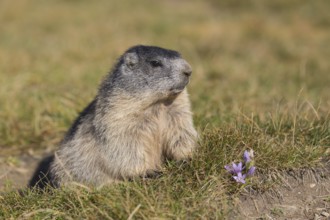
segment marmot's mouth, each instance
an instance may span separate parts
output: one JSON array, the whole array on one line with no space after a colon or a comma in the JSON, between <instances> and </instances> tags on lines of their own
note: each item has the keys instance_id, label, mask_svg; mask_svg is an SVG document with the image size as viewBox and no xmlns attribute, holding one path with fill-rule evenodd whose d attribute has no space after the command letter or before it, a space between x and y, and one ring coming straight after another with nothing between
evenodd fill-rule
<instances>
[{"instance_id":1,"label":"marmot's mouth","mask_svg":"<svg viewBox=\"0 0 330 220\"><path fill-rule=\"evenodd\" d=\"M180 93L185 89L185 85L184 85L182 86L181 86L174 88L170 90L171 93L176 94Z\"/></svg>"},{"instance_id":2,"label":"marmot's mouth","mask_svg":"<svg viewBox=\"0 0 330 220\"><path fill-rule=\"evenodd\" d=\"M185 88L189 82L189 80L187 80L177 85L173 86L170 90L171 93L174 94L178 94L182 92Z\"/></svg>"},{"instance_id":3,"label":"marmot's mouth","mask_svg":"<svg viewBox=\"0 0 330 220\"><path fill-rule=\"evenodd\" d=\"M171 93L175 95L176 94L178 94L182 92L184 90L182 89L173 89L175 90L171 90Z\"/></svg>"}]
</instances>

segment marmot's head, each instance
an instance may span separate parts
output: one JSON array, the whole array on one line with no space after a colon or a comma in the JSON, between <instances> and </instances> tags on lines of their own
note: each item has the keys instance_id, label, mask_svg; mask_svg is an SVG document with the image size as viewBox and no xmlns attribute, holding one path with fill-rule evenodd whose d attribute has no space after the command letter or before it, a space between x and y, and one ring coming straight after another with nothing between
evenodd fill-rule
<instances>
[{"instance_id":1,"label":"marmot's head","mask_svg":"<svg viewBox=\"0 0 330 220\"><path fill-rule=\"evenodd\" d=\"M189 82L189 78L192 72L191 66L184 60L178 52L157 47L151 46L135 46L126 51L119 60L114 70L113 75L111 78L112 86L122 89L133 94L146 93L154 93L155 95L170 96L178 94L183 91L185 87Z\"/></svg>"}]
</instances>

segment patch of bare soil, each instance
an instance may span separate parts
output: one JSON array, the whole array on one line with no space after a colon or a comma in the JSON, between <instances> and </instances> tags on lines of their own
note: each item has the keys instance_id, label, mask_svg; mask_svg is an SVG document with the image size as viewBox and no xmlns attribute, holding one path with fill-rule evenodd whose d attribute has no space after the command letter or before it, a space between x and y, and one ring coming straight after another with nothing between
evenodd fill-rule
<instances>
[{"instance_id":1,"label":"patch of bare soil","mask_svg":"<svg viewBox=\"0 0 330 220\"><path fill-rule=\"evenodd\" d=\"M15 157L0 157L0 191L4 190L6 188L12 188L17 189L26 187L32 175L38 164L42 158L41 156L40 156L21 155L23 156Z\"/></svg>"},{"instance_id":2,"label":"patch of bare soil","mask_svg":"<svg viewBox=\"0 0 330 220\"><path fill-rule=\"evenodd\" d=\"M265 193L247 192L242 195L240 200L238 203L238 211L233 215L234 219L283 219L297 219L330 220L330 162L323 167L324 168L293 171L287 172L280 175L281 183L273 189Z\"/></svg>"}]
</instances>

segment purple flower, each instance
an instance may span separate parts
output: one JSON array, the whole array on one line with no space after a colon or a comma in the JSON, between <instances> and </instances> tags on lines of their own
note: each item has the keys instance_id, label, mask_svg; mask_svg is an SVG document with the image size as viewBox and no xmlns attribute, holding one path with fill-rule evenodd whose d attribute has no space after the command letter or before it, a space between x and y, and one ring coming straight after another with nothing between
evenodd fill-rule
<instances>
[{"instance_id":1,"label":"purple flower","mask_svg":"<svg viewBox=\"0 0 330 220\"><path fill-rule=\"evenodd\" d=\"M237 165L234 163L232 164L233 170L234 173L237 174L242 172L243 168L242 162L238 163Z\"/></svg>"},{"instance_id":2,"label":"purple flower","mask_svg":"<svg viewBox=\"0 0 330 220\"><path fill-rule=\"evenodd\" d=\"M252 149L250 150L245 150L243 156L244 161L242 162L236 163L232 162L232 163L225 166L224 167L228 173L230 173L235 181L238 183L246 184L246 178L253 176L255 172L256 168L254 165L254 160L253 162L254 157L254 153Z\"/></svg>"},{"instance_id":3,"label":"purple flower","mask_svg":"<svg viewBox=\"0 0 330 220\"><path fill-rule=\"evenodd\" d=\"M238 175L237 176L233 176L233 177L237 183L238 182L245 184L245 182L246 174L242 175L242 173L240 172L236 174Z\"/></svg>"},{"instance_id":4,"label":"purple flower","mask_svg":"<svg viewBox=\"0 0 330 220\"><path fill-rule=\"evenodd\" d=\"M239 164L232 163L232 165L227 165L224 167L229 173L233 174L237 174L241 172L242 172L242 171L244 167L243 168L242 162L238 163Z\"/></svg>"},{"instance_id":5,"label":"purple flower","mask_svg":"<svg viewBox=\"0 0 330 220\"><path fill-rule=\"evenodd\" d=\"M246 150L245 149L243 156L243 160L244 158L245 163L247 163L251 161L250 153Z\"/></svg>"},{"instance_id":6,"label":"purple flower","mask_svg":"<svg viewBox=\"0 0 330 220\"><path fill-rule=\"evenodd\" d=\"M233 170L233 166L231 165L225 165L224 167L228 172L233 174L235 172Z\"/></svg>"},{"instance_id":7,"label":"purple flower","mask_svg":"<svg viewBox=\"0 0 330 220\"><path fill-rule=\"evenodd\" d=\"M256 167L254 166L253 166L248 170L247 175L248 176L253 176L255 172Z\"/></svg>"}]
</instances>

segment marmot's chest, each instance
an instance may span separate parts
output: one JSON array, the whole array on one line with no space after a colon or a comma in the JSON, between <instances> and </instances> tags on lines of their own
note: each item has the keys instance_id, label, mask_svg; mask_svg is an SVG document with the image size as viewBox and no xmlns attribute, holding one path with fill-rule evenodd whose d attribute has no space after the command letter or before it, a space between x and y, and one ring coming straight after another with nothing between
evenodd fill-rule
<instances>
[{"instance_id":1,"label":"marmot's chest","mask_svg":"<svg viewBox=\"0 0 330 220\"><path fill-rule=\"evenodd\" d=\"M156 106L154 106L145 110L144 114L142 116L142 122L143 120L146 124L150 124L151 126L155 126L160 131L165 128L169 117L170 112L166 106L158 105Z\"/></svg>"},{"instance_id":2,"label":"marmot's chest","mask_svg":"<svg viewBox=\"0 0 330 220\"><path fill-rule=\"evenodd\" d=\"M150 108L146 110L145 111L141 118L140 123L145 125L141 126L151 130L153 135L154 135L160 142L164 134L168 128L170 123L174 123L172 122L171 121L171 113L170 109L166 106L161 105L157 105Z\"/></svg>"}]
</instances>

